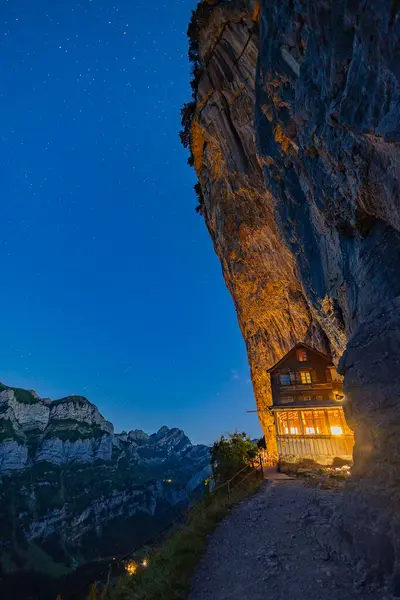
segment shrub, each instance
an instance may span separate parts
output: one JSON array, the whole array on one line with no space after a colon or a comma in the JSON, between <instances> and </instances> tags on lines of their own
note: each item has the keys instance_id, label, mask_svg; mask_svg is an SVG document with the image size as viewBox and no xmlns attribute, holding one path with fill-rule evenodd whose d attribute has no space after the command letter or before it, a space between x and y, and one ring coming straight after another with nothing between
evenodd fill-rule
<instances>
[{"instance_id":1,"label":"shrub","mask_svg":"<svg viewBox=\"0 0 400 600\"><path fill-rule=\"evenodd\" d=\"M245 432L240 433L236 431L232 434L228 434L228 438L223 436L213 444L211 451L211 457L213 472L216 479L219 485L232 477L241 469L249 465L256 457L258 453L258 448L257 444L252 442Z\"/></svg>"},{"instance_id":2,"label":"shrub","mask_svg":"<svg viewBox=\"0 0 400 600\"><path fill-rule=\"evenodd\" d=\"M196 96L199 82L203 72L203 67L201 63L199 51L200 33L201 28L205 26L215 5L219 3L218 0L200 0L196 9L192 11L191 19L188 26L187 35L189 40L188 51L188 55L192 68L192 79L190 83L192 90L192 101L185 103L181 110L181 122L182 128L179 133L180 139L184 147L189 149L190 154L188 160L189 166L195 166L195 158L191 142L193 130L192 125L196 107ZM199 203L196 208L197 213L204 215L204 204L200 185L198 182L194 187Z\"/></svg>"},{"instance_id":3,"label":"shrub","mask_svg":"<svg viewBox=\"0 0 400 600\"><path fill-rule=\"evenodd\" d=\"M182 129L179 133L182 145L186 148L190 148L190 138L191 126L196 104L195 101L190 101L192 102L185 103L181 110L181 121Z\"/></svg>"}]
</instances>

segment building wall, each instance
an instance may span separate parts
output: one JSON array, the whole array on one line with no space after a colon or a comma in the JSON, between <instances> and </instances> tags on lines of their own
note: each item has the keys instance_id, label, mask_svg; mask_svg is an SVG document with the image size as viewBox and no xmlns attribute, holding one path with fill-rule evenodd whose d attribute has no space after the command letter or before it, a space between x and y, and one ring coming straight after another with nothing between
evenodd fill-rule
<instances>
[{"instance_id":1,"label":"building wall","mask_svg":"<svg viewBox=\"0 0 400 600\"><path fill-rule=\"evenodd\" d=\"M310 459L320 464L325 465L331 464L334 458L339 458L351 462L352 460L352 453L354 442L353 436L350 435L331 437L297 436L277 436L278 453L281 461L290 462L295 462L301 459Z\"/></svg>"},{"instance_id":2,"label":"building wall","mask_svg":"<svg viewBox=\"0 0 400 600\"><path fill-rule=\"evenodd\" d=\"M306 410L284 409L275 412L278 454L281 461L288 462L294 462L304 459L311 459L322 465L332 464L334 458L339 458L352 463L352 453L354 442L353 433L346 422L342 407ZM340 427L340 432L334 430Z\"/></svg>"},{"instance_id":3,"label":"building wall","mask_svg":"<svg viewBox=\"0 0 400 600\"><path fill-rule=\"evenodd\" d=\"M336 381L332 381L331 372L332 363L330 357L324 357L307 349L308 361L299 361L297 357L297 349L293 349L282 362L277 369L271 372L271 385L274 405L285 404L285 396L294 396L294 403L302 401L301 396L319 396L316 400L319 404L326 404L335 401L335 397L336 393L342 393L342 386L339 375ZM295 374L304 369L311 370L312 384L301 384ZM289 371L291 374L291 385L282 385L280 382L280 375Z\"/></svg>"}]
</instances>

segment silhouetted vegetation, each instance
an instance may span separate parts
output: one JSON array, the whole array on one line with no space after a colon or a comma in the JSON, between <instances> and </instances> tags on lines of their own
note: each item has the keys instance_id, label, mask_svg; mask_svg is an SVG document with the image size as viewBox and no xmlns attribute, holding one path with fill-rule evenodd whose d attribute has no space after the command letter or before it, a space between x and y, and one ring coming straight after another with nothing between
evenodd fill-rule
<instances>
[{"instance_id":1,"label":"silhouetted vegetation","mask_svg":"<svg viewBox=\"0 0 400 600\"><path fill-rule=\"evenodd\" d=\"M211 457L213 472L215 478L218 484L221 484L228 480L240 470L251 464L255 459L258 453L258 448L257 444L252 442L245 432L236 432L227 436L223 436L213 444L211 451Z\"/></svg>"},{"instance_id":2,"label":"silhouetted vegetation","mask_svg":"<svg viewBox=\"0 0 400 600\"><path fill-rule=\"evenodd\" d=\"M266 443L265 436L264 434L257 442L257 444L258 448L265 449L266 449Z\"/></svg>"},{"instance_id":3,"label":"silhouetted vegetation","mask_svg":"<svg viewBox=\"0 0 400 600\"><path fill-rule=\"evenodd\" d=\"M192 101L184 104L181 110L181 119L182 129L179 133L180 138L182 143L185 148L190 148L190 133L191 125L193 117L195 111L196 101ZM188 160L188 164L193 167L193 161L192 156Z\"/></svg>"},{"instance_id":4,"label":"silhouetted vegetation","mask_svg":"<svg viewBox=\"0 0 400 600\"><path fill-rule=\"evenodd\" d=\"M181 122L182 128L179 134L182 143L184 147L189 149L190 153L188 160L189 166L194 166L194 159L191 147L191 130L196 107L196 97L199 82L203 72L203 68L200 58L200 29L205 26L214 6L220 2L213 0L202 0L192 12L187 32L189 42L188 55L192 68L192 78L190 83L192 90L192 100L184 104L181 110ZM204 200L199 182L194 187L199 203L195 211L204 215Z\"/></svg>"},{"instance_id":5,"label":"silhouetted vegetation","mask_svg":"<svg viewBox=\"0 0 400 600\"><path fill-rule=\"evenodd\" d=\"M195 192L197 196L199 204L197 205L196 209L195 209L197 213L199 213L203 215L204 199L200 184L201 183L197 182L194 187Z\"/></svg>"}]
</instances>

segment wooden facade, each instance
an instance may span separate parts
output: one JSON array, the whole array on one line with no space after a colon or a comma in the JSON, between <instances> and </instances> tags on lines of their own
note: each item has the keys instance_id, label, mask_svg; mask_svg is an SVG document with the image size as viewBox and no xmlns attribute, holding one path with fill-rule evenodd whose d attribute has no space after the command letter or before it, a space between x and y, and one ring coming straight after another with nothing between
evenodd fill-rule
<instances>
[{"instance_id":1,"label":"wooden facade","mask_svg":"<svg viewBox=\"0 0 400 600\"><path fill-rule=\"evenodd\" d=\"M353 434L347 424L343 410L344 396L342 386L342 379L333 365L332 358L304 344L298 344L270 370L273 405L279 457L281 461L293 462L303 459L310 459L320 464L330 464L337 458L351 463L354 441Z\"/></svg>"}]
</instances>

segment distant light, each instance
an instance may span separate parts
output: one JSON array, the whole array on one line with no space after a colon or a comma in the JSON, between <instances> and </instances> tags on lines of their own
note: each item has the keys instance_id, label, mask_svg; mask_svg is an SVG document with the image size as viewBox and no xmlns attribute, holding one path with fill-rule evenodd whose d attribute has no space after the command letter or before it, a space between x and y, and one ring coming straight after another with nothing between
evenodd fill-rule
<instances>
[{"instance_id":1,"label":"distant light","mask_svg":"<svg viewBox=\"0 0 400 600\"><path fill-rule=\"evenodd\" d=\"M136 562L135 561L131 561L125 564L125 570L127 571L128 575L133 575L136 573L138 566Z\"/></svg>"},{"instance_id":2,"label":"distant light","mask_svg":"<svg viewBox=\"0 0 400 600\"><path fill-rule=\"evenodd\" d=\"M142 565L143 567L147 567L149 563L148 560L149 559L143 559L142 561Z\"/></svg>"},{"instance_id":3,"label":"distant light","mask_svg":"<svg viewBox=\"0 0 400 600\"><path fill-rule=\"evenodd\" d=\"M342 435L343 432L341 427L339 426L331 426L331 433L334 435Z\"/></svg>"},{"instance_id":4,"label":"distant light","mask_svg":"<svg viewBox=\"0 0 400 600\"><path fill-rule=\"evenodd\" d=\"M172 479L167 479L167 483L172 483Z\"/></svg>"}]
</instances>

